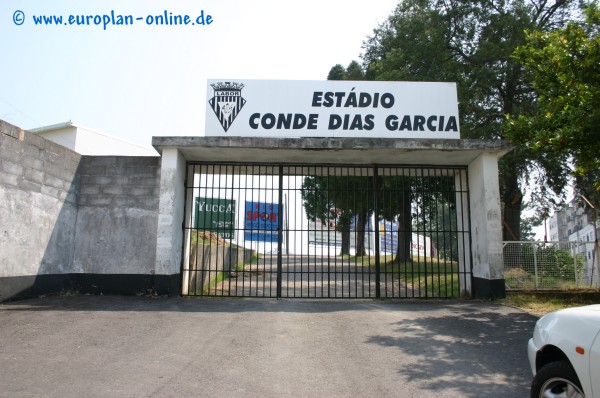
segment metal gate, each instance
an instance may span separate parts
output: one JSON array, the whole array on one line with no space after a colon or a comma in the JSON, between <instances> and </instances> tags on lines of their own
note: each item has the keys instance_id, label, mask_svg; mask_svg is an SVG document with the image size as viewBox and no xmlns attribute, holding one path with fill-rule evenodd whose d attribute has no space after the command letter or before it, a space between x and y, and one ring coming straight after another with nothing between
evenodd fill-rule
<instances>
[{"instance_id":1,"label":"metal gate","mask_svg":"<svg viewBox=\"0 0 600 398\"><path fill-rule=\"evenodd\" d=\"M369 298L458 297L470 285L471 273L467 173L465 168L460 167L255 164L215 164L189 163L186 184L186 211L182 295L299 298Z\"/></svg>"}]
</instances>

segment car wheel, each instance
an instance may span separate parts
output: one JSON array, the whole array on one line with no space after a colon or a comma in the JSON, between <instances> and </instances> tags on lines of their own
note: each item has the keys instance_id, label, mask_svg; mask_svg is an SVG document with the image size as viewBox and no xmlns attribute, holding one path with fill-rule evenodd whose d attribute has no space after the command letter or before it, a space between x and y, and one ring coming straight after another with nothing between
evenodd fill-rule
<instances>
[{"instance_id":1,"label":"car wheel","mask_svg":"<svg viewBox=\"0 0 600 398\"><path fill-rule=\"evenodd\" d=\"M567 361L552 362L544 366L536 373L531 386L531 398L550 398L554 397L575 398L585 398L578 378L571 364Z\"/></svg>"}]
</instances>

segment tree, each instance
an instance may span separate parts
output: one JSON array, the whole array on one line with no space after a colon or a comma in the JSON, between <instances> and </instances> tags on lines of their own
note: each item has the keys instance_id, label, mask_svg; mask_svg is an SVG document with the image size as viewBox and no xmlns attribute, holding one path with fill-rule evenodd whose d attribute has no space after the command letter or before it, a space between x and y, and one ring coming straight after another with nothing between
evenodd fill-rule
<instances>
[{"instance_id":1,"label":"tree","mask_svg":"<svg viewBox=\"0 0 600 398\"><path fill-rule=\"evenodd\" d=\"M327 77L327 80L344 80L344 79L346 72L345 68L340 64L337 64L331 68L329 73Z\"/></svg>"},{"instance_id":2,"label":"tree","mask_svg":"<svg viewBox=\"0 0 600 398\"><path fill-rule=\"evenodd\" d=\"M350 225L351 215L348 211L343 210L337 215L336 200L335 200L339 187L335 187L339 181L320 176L306 176L303 181L301 188L301 195L305 211L309 220L313 222L318 220L324 225L330 225L335 223L336 231L341 233L342 237L340 255L350 254Z\"/></svg>"},{"instance_id":3,"label":"tree","mask_svg":"<svg viewBox=\"0 0 600 398\"><path fill-rule=\"evenodd\" d=\"M355 256L362 256L366 254L365 239L366 227L368 220L373 213L373 177L359 176L306 176L303 181L301 192L304 207L308 218L312 221L320 220L323 224L335 223L336 231L340 232L342 237L340 255L350 254L351 224L354 220L354 229L356 234L355 249Z\"/></svg>"},{"instance_id":4,"label":"tree","mask_svg":"<svg viewBox=\"0 0 600 398\"><path fill-rule=\"evenodd\" d=\"M459 236L456 206L456 188L453 176L429 176L416 178L418 188L415 193L415 204L413 228L418 234L429 237L435 245L441 258L453 260L458 260L459 250Z\"/></svg>"},{"instance_id":5,"label":"tree","mask_svg":"<svg viewBox=\"0 0 600 398\"><path fill-rule=\"evenodd\" d=\"M345 79L343 80L364 80L364 74L362 69L360 65L357 61L353 60L348 66L346 69Z\"/></svg>"},{"instance_id":6,"label":"tree","mask_svg":"<svg viewBox=\"0 0 600 398\"><path fill-rule=\"evenodd\" d=\"M547 32L536 30L528 32L526 43L518 48L515 54L516 58L530 73L532 84L536 94L533 113L513 116L508 119L507 126L508 133L512 140L521 146L527 148L537 157L548 156L558 162L565 175L573 174L579 191L596 203L600 203L600 21L600 11L595 4L585 8L585 19L581 22L573 21L563 28Z\"/></svg>"},{"instance_id":7,"label":"tree","mask_svg":"<svg viewBox=\"0 0 600 398\"><path fill-rule=\"evenodd\" d=\"M521 65L512 56L515 48L525 43L525 29L546 29L562 25L571 12L575 0L533 0L527 3L521 0L403 0L385 23L378 27L364 45L363 61L367 80L452 81L458 84L459 109L461 116L461 134L463 138L507 139L503 126L506 115L529 114L534 97ZM546 176L554 177L561 172L553 158L533 164L529 153L518 146L514 152L504 158L500 166L501 199L503 203L504 238L510 241L512 234L519 240L521 208L523 195L522 183L527 181L528 170L535 166L547 172L540 174L539 187L544 186Z\"/></svg>"},{"instance_id":8,"label":"tree","mask_svg":"<svg viewBox=\"0 0 600 398\"><path fill-rule=\"evenodd\" d=\"M381 179L378 185L379 189L378 196L380 199L379 207L380 211L379 217L384 220L397 223L397 231L398 241L396 254L393 262L400 264L410 261L411 250L410 246L412 238L412 203L415 196L413 180L411 177L401 175L397 176L391 175L384 175Z\"/></svg>"},{"instance_id":9,"label":"tree","mask_svg":"<svg viewBox=\"0 0 600 398\"><path fill-rule=\"evenodd\" d=\"M331 68L327 76L327 80L365 80L365 75L360 65L357 61L352 60L346 69L341 64L337 64Z\"/></svg>"},{"instance_id":10,"label":"tree","mask_svg":"<svg viewBox=\"0 0 600 398\"><path fill-rule=\"evenodd\" d=\"M336 224L336 231L340 232L342 237L340 255L350 254L351 223L354 219L355 225L356 239L355 246L356 256L366 255L365 238L365 231L367 222L373 212L373 205L372 194L367 193L372 189L372 178L359 176L309 176L304 179L301 191L305 209L308 217L311 221L319 220L325 223L332 221ZM332 67L328 75L327 80L364 80L364 74L358 62L353 60L345 69L340 63Z\"/></svg>"}]
</instances>

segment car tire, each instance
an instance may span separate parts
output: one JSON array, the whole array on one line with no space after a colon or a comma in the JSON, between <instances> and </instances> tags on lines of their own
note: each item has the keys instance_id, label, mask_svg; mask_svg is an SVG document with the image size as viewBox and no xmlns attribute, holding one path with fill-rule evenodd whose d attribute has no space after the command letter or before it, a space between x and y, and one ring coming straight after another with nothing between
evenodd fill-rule
<instances>
[{"instance_id":1,"label":"car tire","mask_svg":"<svg viewBox=\"0 0 600 398\"><path fill-rule=\"evenodd\" d=\"M568 361L564 360L550 363L544 366L536 373L531 386L531 398L540 398L557 396L558 397L565 396L577 398L585 398L580 382L574 369ZM563 393L567 390L567 394Z\"/></svg>"}]
</instances>

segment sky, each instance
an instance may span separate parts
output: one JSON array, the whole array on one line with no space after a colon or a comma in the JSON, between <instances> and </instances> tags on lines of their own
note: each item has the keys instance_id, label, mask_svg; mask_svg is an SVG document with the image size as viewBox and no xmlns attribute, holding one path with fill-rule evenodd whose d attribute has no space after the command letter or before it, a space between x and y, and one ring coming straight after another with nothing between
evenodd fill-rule
<instances>
[{"instance_id":1,"label":"sky","mask_svg":"<svg viewBox=\"0 0 600 398\"><path fill-rule=\"evenodd\" d=\"M69 121L145 147L150 147L152 136L204 136L207 79L254 79L325 80L331 67L338 63L346 66L353 60L360 60L363 42L393 12L398 0L312 0L294 1L272 0L68 0L60 1L34 0L1 0L0 5L0 46L3 60L0 64L0 118L25 130ZM188 25L158 25L153 21L165 14L169 16L190 16ZM36 17L53 16L62 17L62 25L35 23ZM133 23L118 25L120 15L125 23L128 15Z\"/></svg>"}]
</instances>

